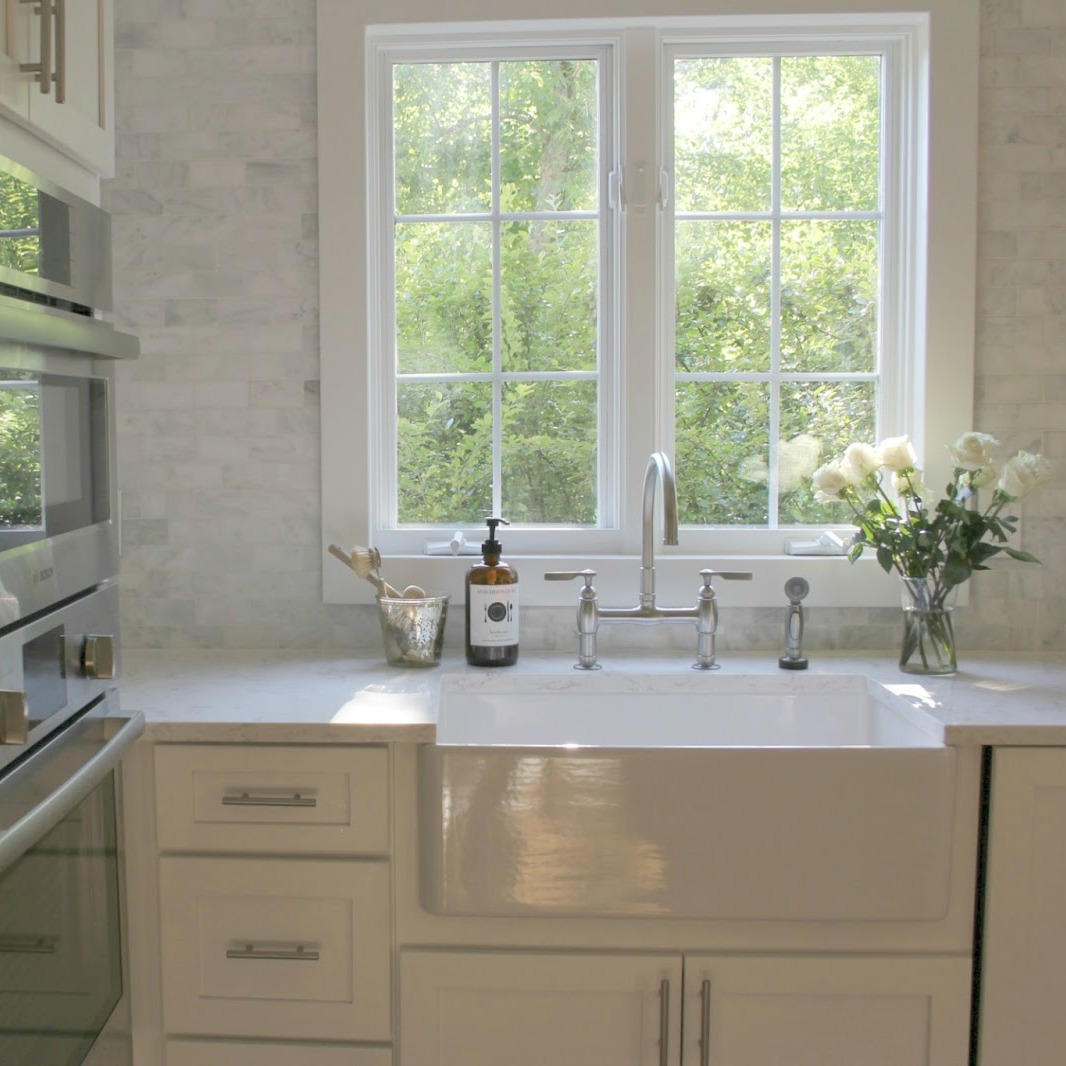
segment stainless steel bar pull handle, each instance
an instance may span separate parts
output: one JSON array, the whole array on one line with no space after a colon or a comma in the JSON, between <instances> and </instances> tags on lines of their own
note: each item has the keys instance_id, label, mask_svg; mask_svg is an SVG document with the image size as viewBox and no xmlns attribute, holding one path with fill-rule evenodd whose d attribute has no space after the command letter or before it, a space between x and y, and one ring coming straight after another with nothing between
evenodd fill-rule
<instances>
[{"instance_id":1,"label":"stainless steel bar pull handle","mask_svg":"<svg viewBox=\"0 0 1066 1066\"><path fill-rule=\"evenodd\" d=\"M66 19L65 14L66 0L55 0L55 58L56 72L54 76L56 83L56 103L64 103L66 99Z\"/></svg>"},{"instance_id":2,"label":"stainless steel bar pull handle","mask_svg":"<svg viewBox=\"0 0 1066 1066\"><path fill-rule=\"evenodd\" d=\"M31 934L22 936L16 935L9 935L0 937L0 954L55 954L58 938L45 935L35 935Z\"/></svg>"},{"instance_id":3,"label":"stainless steel bar pull handle","mask_svg":"<svg viewBox=\"0 0 1066 1066\"><path fill-rule=\"evenodd\" d=\"M300 808L313 808L317 806L317 797L295 792L290 795L282 795L265 793L257 794L247 792L223 795L221 801L223 805L232 806L267 807Z\"/></svg>"},{"instance_id":4,"label":"stainless steel bar pull handle","mask_svg":"<svg viewBox=\"0 0 1066 1066\"><path fill-rule=\"evenodd\" d=\"M668 1046L670 1013L669 1008L669 979L663 978L660 985L660 1021L659 1044L659 1060L660 1066L669 1066L669 1050Z\"/></svg>"},{"instance_id":5,"label":"stainless steel bar pull handle","mask_svg":"<svg viewBox=\"0 0 1066 1066\"><path fill-rule=\"evenodd\" d=\"M260 960L291 961L319 961L320 957L319 951L301 944L297 944L292 947L274 946L258 946L253 943L245 943L240 947L227 948L226 955L227 959Z\"/></svg>"},{"instance_id":6,"label":"stainless steel bar pull handle","mask_svg":"<svg viewBox=\"0 0 1066 1066\"><path fill-rule=\"evenodd\" d=\"M701 988L701 1017L699 1045L700 1049L700 1066L710 1066L710 1018L711 996L711 983L709 979L704 979Z\"/></svg>"},{"instance_id":7,"label":"stainless steel bar pull handle","mask_svg":"<svg viewBox=\"0 0 1066 1066\"><path fill-rule=\"evenodd\" d=\"M53 47L52 38L52 0L20 0L21 3L35 3L35 12L40 18L40 62L19 64L21 72L33 72L43 94L50 94L53 79L52 58Z\"/></svg>"}]
</instances>

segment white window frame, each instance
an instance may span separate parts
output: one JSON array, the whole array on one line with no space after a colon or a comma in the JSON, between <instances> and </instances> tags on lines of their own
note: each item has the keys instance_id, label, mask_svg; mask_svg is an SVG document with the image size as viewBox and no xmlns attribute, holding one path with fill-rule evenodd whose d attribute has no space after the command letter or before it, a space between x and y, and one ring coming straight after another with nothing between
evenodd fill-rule
<instances>
[{"instance_id":1,"label":"white window frame","mask_svg":"<svg viewBox=\"0 0 1066 1066\"><path fill-rule=\"evenodd\" d=\"M969 0L931 0L893 13L880 3L819 1L809 5L810 17L774 16L776 32L793 43L802 32L824 34L829 15L842 34L888 33L895 25L913 44L914 79L899 107L921 123L910 143L917 159L904 161L907 172L926 169L930 183L900 192L926 231L927 252L903 248L906 272L917 280L912 293L901 297L901 318L911 329L902 342L929 356L914 360L914 378L891 386L916 398L911 431L933 485L948 471L934 451L971 426L976 212L976 120L977 14ZM374 449L368 428L373 395L367 358L367 278L381 268L368 234L366 36L374 17L347 0L318 0L319 60L319 121L323 491L323 545L371 540L371 466ZM540 580L540 570L593 566L603 602L626 603L635 593L634 559L639 551L640 488L651 439L663 447L664 402L672 383L672 365L653 370L625 368L630 378L619 411L625 430L619 441L621 531L618 548L608 552L567 538L558 555L531 554L519 535L505 537L505 555L524 569L523 600L526 604L572 604L576 590ZM812 582L811 602L861 606L897 602L895 585L865 560L844 574L845 560L752 553L751 530L732 531L707 551L684 530L678 548L657 550L662 602L687 602L694 595L694 571L704 565L753 568L757 580L724 588L731 603L777 604L785 577L801 573ZM647 8L633 1L612 6L621 16L608 21L573 17L600 15L598 0L547 0L537 5L538 17L565 19L565 29L603 36L648 31ZM731 15L728 4L681 2L681 10L700 14L654 23L664 41L697 24L714 37L749 35L753 17ZM459 593L468 559L412 556L404 560L402 578ZM388 10L389 24L409 27L413 38L456 29L447 23L425 24L426 17L442 17L426 0L395 0ZM544 23L487 23L500 17L499 6L474 0L463 13L486 19L485 34L544 32ZM366 596L341 569L322 567L326 602L366 602ZM622 106L638 110L625 124L642 123L658 138L664 126L664 115L630 91ZM622 322L628 350L661 340L662 323ZM623 174L644 163L627 144L622 153ZM743 5L755 17L772 9L764 0ZM622 307L627 286L648 281L634 276L622 278ZM637 60L654 74L657 57ZM475 515L467 531L478 537ZM879 15L876 31L869 24L870 15Z\"/></svg>"}]
</instances>

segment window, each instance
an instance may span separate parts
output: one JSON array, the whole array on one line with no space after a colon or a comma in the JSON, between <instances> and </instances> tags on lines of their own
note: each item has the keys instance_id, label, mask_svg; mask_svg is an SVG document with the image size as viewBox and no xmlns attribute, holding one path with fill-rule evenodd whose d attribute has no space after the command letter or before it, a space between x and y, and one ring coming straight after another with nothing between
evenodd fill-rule
<instances>
[{"instance_id":1,"label":"window","mask_svg":"<svg viewBox=\"0 0 1066 1066\"><path fill-rule=\"evenodd\" d=\"M921 449L934 421L938 445L970 422L966 303L946 312L928 300L940 286L925 267L939 260L966 265L973 220L960 247L944 241L958 221L932 222L926 205L945 197L950 163L926 142L937 115L951 107L928 99L927 17L848 14L840 17L669 20L365 26L364 143L337 144L325 93L320 103L323 216L323 440L333 437L327 376L350 398L366 395L365 467L340 492L324 447L325 540L364 537L390 552L415 554L458 529L475 532L489 511L511 518L507 552L607 557L639 551L640 484L649 452L661 447L675 458L683 532L677 554L781 556L787 536L832 524L806 488L812 467L854 440L910 431ZM348 201L338 215L366 233L367 262L330 274L340 263L325 212L342 159L365 174L367 211ZM362 341L329 312L329 293L344 288L370 325ZM320 85L332 69L326 27L344 21L333 0L320 0ZM331 345L341 334L366 350L345 368ZM952 344L936 371L928 360L932 340ZM957 370L964 389L944 387Z\"/></svg>"}]
</instances>

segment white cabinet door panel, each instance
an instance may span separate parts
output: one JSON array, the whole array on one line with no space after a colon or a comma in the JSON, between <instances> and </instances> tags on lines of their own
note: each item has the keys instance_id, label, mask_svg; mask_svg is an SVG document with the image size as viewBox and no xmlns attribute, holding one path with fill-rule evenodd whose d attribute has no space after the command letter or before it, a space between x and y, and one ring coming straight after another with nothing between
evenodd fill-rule
<instances>
[{"instance_id":1,"label":"white cabinet door panel","mask_svg":"<svg viewBox=\"0 0 1066 1066\"><path fill-rule=\"evenodd\" d=\"M312 1045L248 1043L199 1041L168 1041L166 1047L166 1066L391 1066L391 1053L388 1049L343 1047Z\"/></svg>"},{"instance_id":2,"label":"white cabinet door panel","mask_svg":"<svg viewBox=\"0 0 1066 1066\"><path fill-rule=\"evenodd\" d=\"M965 958L751 957L685 957L684 1063L703 1066L967 1066L969 1042L970 964Z\"/></svg>"},{"instance_id":3,"label":"white cabinet door panel","mask_svg":"<svg viewBox=\"0 0 1066 1066\"><path fill-rule=\"evenodd\" d=\"M681 960L679 956L407 951L401 954L401 1024L399 1054L403 1066L638 1066L679 1066ZM665 1058L661 1057L661 1031L666 1037Z\"/></svg>"},{"instance_id":4,"label":"white cabinet door panel","mask_svg":"<svg viewBox=\"0 0 1066 1066\"><path fill-rule=\"evenodd\" d=\"M390 874L387 864L351 861L164 857L160 864L161 934L164 1027L168 1033L291 1039L388 1041L391 1036L391 963Z\"/></svg>"},{"instance_id":5,"label":"white cabinet door panel","mask_svg":"<svg viewBox=\"0 0 1066 1066\"><path fill-rule=\"evenodd\" d=\"M1066 1061L1066 790L1066 750L1054 748L999 748L994 752L988 855L981 1003L980 1066L1051 1066Z\"/></svg>"}]
</instances>

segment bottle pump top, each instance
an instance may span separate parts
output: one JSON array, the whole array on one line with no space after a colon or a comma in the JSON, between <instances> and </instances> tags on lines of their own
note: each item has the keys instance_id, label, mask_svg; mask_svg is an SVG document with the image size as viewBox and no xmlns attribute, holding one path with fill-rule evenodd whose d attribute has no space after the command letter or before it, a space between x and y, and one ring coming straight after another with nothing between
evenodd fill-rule
<instances>
[{"instance_id":1,"label":"bottle pump top","mask_svg":"<svg viewBox=\"0 0 1066 1066\"><path fill-rule=\"evenodd\" d=\"M490 517L486 521L489 531L489 539L482 543L482 550L484 554L499 556L502 550L502 546L496 538L496 528L499 524L510 525L508 520L501 518Z\"/></svg>"}]
</instances>

